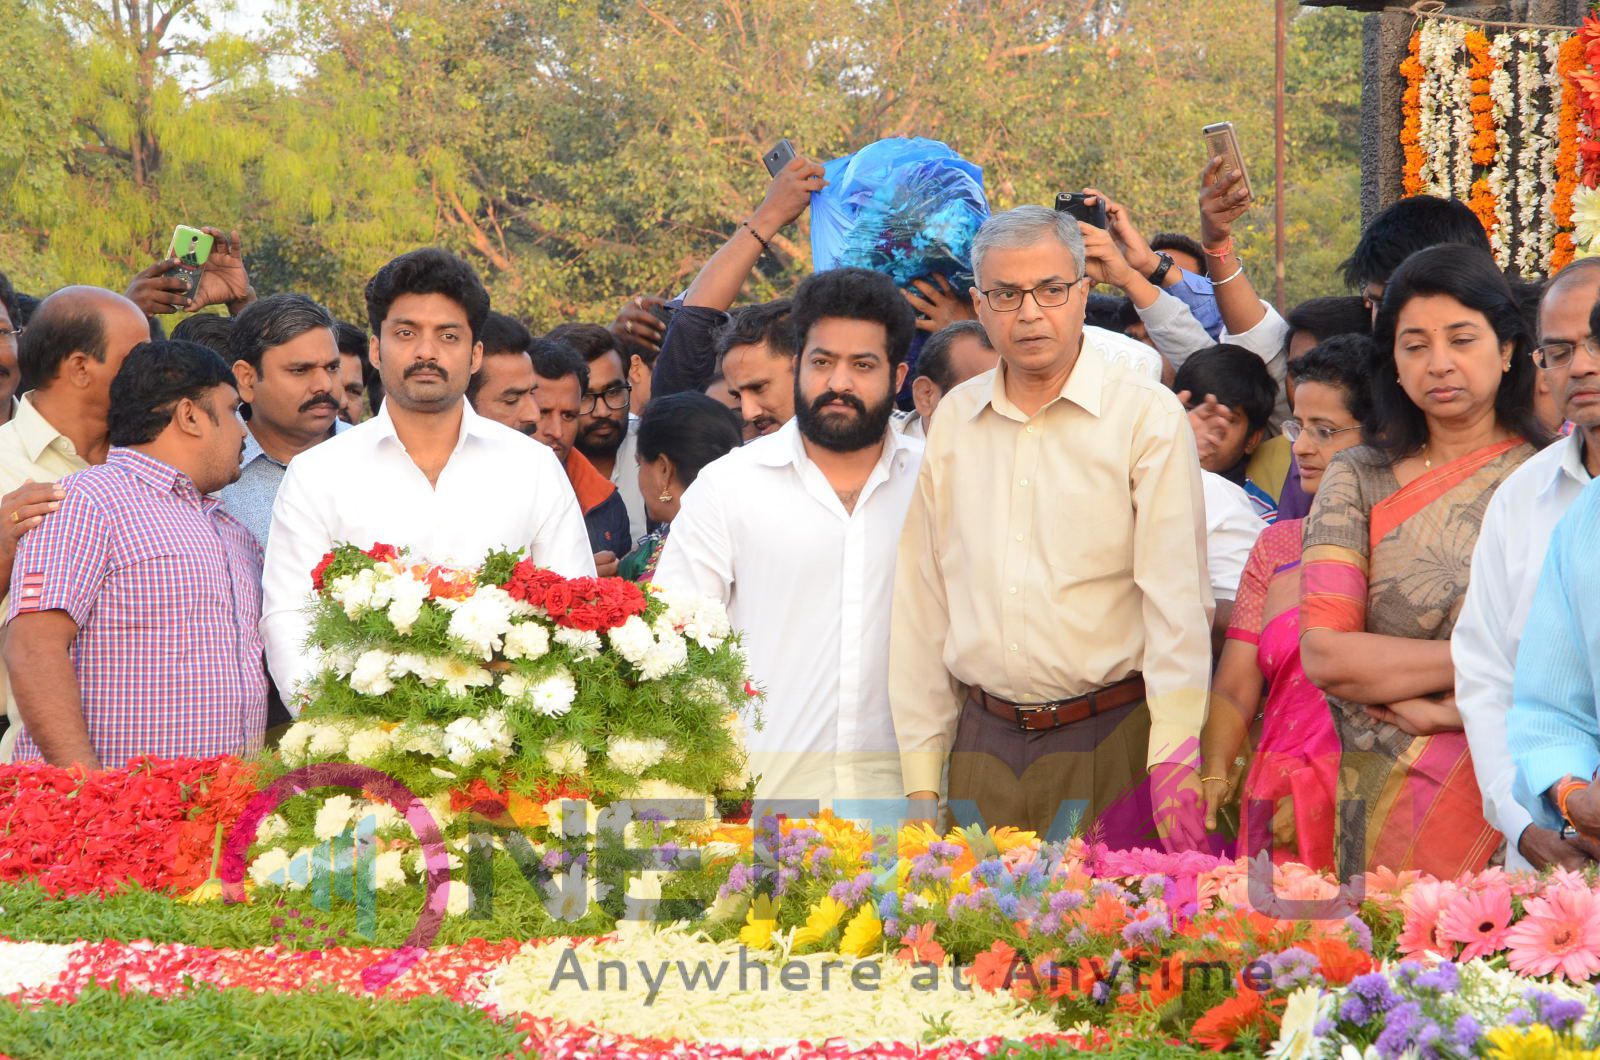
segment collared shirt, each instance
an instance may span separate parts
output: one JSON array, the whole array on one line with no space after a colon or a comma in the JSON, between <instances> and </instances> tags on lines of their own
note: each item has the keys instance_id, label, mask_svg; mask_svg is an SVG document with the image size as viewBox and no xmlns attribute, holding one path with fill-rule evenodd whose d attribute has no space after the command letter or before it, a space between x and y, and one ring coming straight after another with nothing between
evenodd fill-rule
<instances>
[{"instance_id":1,"label":"collared shirt","mask_svg":"<svg viewBox=\"0 0 1600 1060\"><path fill-rule=\"evenodd\" d=\"M967 685L1016 702L1037 703L1081 695L1143 671L1152 721L1148 761L1195 763L1210 676L1210 612L1201 470L1183 406L1159 384L1108 365L1093 341L1087 338L1059 397L1029 417L1005 395L1005 364L949 391L931 428L923 468L899 550L890 659L890 692L908 792L937 789Z\"/></svg>"},{"instance_id":2,"label":"collared shirt","mask_svg":"<svg viewBox=\"0 0 1600 1060\"><path fill-rule=\"evenodd\" d=\"M245 528L226 513L218 499L200 496L191 480L173 467L134 449L112 448L106 464L71 475L62 483L67 495L60 507L22 540L13 571L13 591L7 617L50 610L65 610L80 630L71 651L90 740L103 767L117 768L139 754L191 758L259 750L265 725L267 691L259 632L261 550ZM25 732L16 743L17 761L39 758L37 746Z\"/></svg>"},{"instance_id":3,"label":"collared shirt","mask_svg":"<svg viewBox=\"0 0 1600 1060\"><path fill-rule=\"evenodd\" d=\"M1083 329L1084 337L1095 346L1107 364L1118 366L1159 383L1162 376L1163 358L1158 351L1145 343L1118 332L1087 325Z\"/></svg>"},{"instance_id":4,"label":"collared shirt","mask_svg":"<svg viewBox=\"0 0 1600 1060\"><path fill-rule=\"evenodd\" d=\"M252 431L247 431L238 480L222 489L218 495L224 502L230 514L249 529L264 549L271 523L272 507L288 466L269 455L261 448ZM334 437L351 427L342 420L336 419L333 429Z\"/></svg>"},{"instance_id":5,"label":"collared shirt","mask_svg":"<svg viewBox=\"0 0 1600 1060\"><path fill-rule=\"evenodd\" d=\"M1554 528L1591 480L1584 463L1583 434L1579 432L1544 449L1508 476L1489 501L1473 556L1465 603L1451 637L1457 705L1463 719L1487 819L1507 837L1507 868L1529 868L1517 848L1517 839L1533 819L1512 794L1515 769L1507 743L1507 713L1511 706L1518 653Z\"/></svg>"},{"instance_id":6,"label":"collared shirt","mask_svg":"<svg viewBox=\"0 0 1600 1060\"><path fill-rule=\"evenodd\" d=\"M54 482L90 466L77 452L73 442L54 427L34 407L30 394L24 394L17 403L12 418L0 427L0 496L12 492L27 482ZM12 702L3 664L0 664L0 693L11 724L0 741L0 762L8 762L21 731L21 721ZM0 613L8 606L9 597L0 600Z\"/></svg>"},{"instance_id":7,"label":"collared shirt","mask_svg":"<svg viewBox=\"0 0 1600 1060\"><path fill-rule=\"evenodd\" d=\"M626 508L632 540L617 555L624 555L647 534L647 515L638 476L637 433L639 417L629 414L627 432L616 456L610 480L616 486Z\"/></svg>"},{"instance_id":8,"label":"collared shirt","mask_svg":"<svg viewBox=\"0 0 1600 1060\"><path fill-rule=\"evenodd\" d=\"M918 411L897 410L892 414L890 426L893 430L920 441L926 441L926 425Z\"/></svg>"},{"instance_id":9,"label":"collared shirt","mask_svg":"<svg viewBox=\"0 0 1600 1060\"><path fill-rule=\"evenodd\" d=\"M1586 780L1600 770L1600 564L1593 563L1594 543L1600 539L1600 490L1591 483L1561 519L1552 536L1517 655L1512 707L1506 721L1507 743L1517 772L1512 793L1535 822L1557 829L1562 821L1544 793L1568 774Z\"/></svg>"},{"instance_id":10,"label":"collared shirt","mask_svg":"<svg viewBox=\"0 0 1600 1060\"><path fill-rule=\"evenodd\" d=\"M1219 475L1201 470L1206 519L1207 566L1212 593L1214 600L1235 600L1245 566L1257 540L1267 525L1257 514L1251 499L1243 489Z\"/></svg>"},{"instance_id":11,"label":"collared shirt","mask_svg":"<svg viewBox=\"0 0 1600 1060\"><path fill-rule=\"evenodd\" d=\"M753 681L766 692L763 729L748 733L753 772L762 773L757 795L763 798L899 798L903 793L888 694L889 621L897 542L921 461L922 443L887 430L883 449L852 510L847 511L821 471L809 458L795 420L770 435L758 438L707 466L686 492L653 580L662 586L696 591L724 601L733 626L741 632Z\"/></svg>"},{"instance_id":12,"label":"collared shirt","mask_svg":"<svg viewBox=\"0 0 1600 1060\"><path fill-rule=\"evenodd\" d=\"M461 428L453 452L434 486L417 466L398 437L386 404L369 420L295 457L277 494L265 563L263 632L270 672L291 710L293 690L314 671L315 659L303 650L309 627L304 610L312 593L310 571L335 544L348 543L366 549L379 542L410 550L420 561L475 568L494 549L523 549L537 563L570 578L596 574L582 514L562 466L549 448L515 430L478 416L463 400Z\"/></svg>"}]
</instances>

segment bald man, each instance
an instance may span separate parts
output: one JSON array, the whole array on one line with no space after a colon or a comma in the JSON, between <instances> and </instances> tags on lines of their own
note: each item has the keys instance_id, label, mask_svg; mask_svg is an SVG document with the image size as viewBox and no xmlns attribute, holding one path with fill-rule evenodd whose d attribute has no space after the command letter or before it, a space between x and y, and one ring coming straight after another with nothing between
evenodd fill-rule
<instances>
[{"instance_id":1,"label":"bald man","mask_svg":"<svg viewBox=\"0 0 1600 1060\"><path fill-rule=\"evenodd\" d=\"M20 539L54 509L63 495L55 485L62 478L105 460L109 447L108 420L111 382L132 347L149 339L149 323L134 302L107 289L80 286L65 288L47 297L35 310L16 352L25 391L12 419L0 426L0 582L0 608L8 595L13 563ZM4 673L0 668L0 697L4 698L11 724L0 741L0 762L8 761L19 730Z\"/></svg>"}]
</instances>

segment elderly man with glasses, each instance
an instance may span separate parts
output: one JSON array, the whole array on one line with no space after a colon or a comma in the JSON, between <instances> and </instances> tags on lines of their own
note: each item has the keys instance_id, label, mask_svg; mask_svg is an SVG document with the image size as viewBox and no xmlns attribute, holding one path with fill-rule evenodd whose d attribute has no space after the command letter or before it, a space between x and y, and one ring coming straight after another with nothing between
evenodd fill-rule
<instances>
[{"instance_id":1,"label":"elderly man with glasses","mask_svg":"<svg viewBox=\"0 0 1600 1060\"><path fill-rule=\"evenodd\" d=\"M1600 854L1600 844L1562 830L1563 822L1536 823L1535 816L1514 795L1515 770L1506 730L1520 648L1555 527L1600 470L1600 345L1595 336L1600 317L1595 311L1600 294L1600 259L1581 259L1554 277L1541 300L1535 358L1547 389L1573 427L1570 436L1557 441L1508 476L1489 502L1475 550L1464 608L1451 637L1458 709L1464 722L1487 819L1506 836L1506 868L1580 867Z\"/></svg>"},{"instance_id":2,"label":"elderly man with glasses","mask_svg":"<svg viewBox=\"0 0 1600 1060\"><path fill-rule=\"evenodd\" d=\"M1083 325L1089 279L1118 284L1130 269L1109 239L1086 262L1084 230L1067 214L1027 205L989 218L973 243L974 307L1001 360L998 367L949 391L929 432L925 459L900 544L893 611L889 694L913 816L931 817L946 765L950 812L957 822L1022 827L1056 838L1076 829L1118 848L1154 844L1190 849L1204 840L1197 759L1211 664L1205 513L1196 447L1181 403L1159 383L1113 366Z\"/></svg>"}]
</instances>

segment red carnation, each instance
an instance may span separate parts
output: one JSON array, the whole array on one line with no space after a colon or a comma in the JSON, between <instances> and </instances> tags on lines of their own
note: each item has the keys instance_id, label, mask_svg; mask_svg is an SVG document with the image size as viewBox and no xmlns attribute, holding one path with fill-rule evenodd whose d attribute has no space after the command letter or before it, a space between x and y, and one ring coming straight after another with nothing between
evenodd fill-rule
<instances>
[{"instance_id":1,"label":"red carnation","mask_svg":"<svg viewBox=\"0 0 1600 1060\"><path fill-rule=\"evenodd\" d=\"M581 601L574 604L563 619L562 625L581 631L597 632L603 627L604 617L600 608L594 604L586 601Z\"/></svg>"},{"instance_id":2,"label":"red carnation","mask_svg":"<svg viewBox=\"0 0 1600 1060\"><path fill-rule=\"evenodd\" d=\"M574 601L574 593L570 583L558 583L548 587L543 594L541 606L553 618L558 618L566 615Z\"/></svg>"},{"instance_id":3,"label":"red carnation","mask_svg":"<svg viewBox=\"0 0 1600 1060\"><path fill-rule=\"evenodd\" d=\"M321 592L324 588L324 574L335 559L335 552L329 550L314 568L311 574L314 591Z\"/></svg>"},{"instance_id":4,"label":"red carnation","mask_svg":"<svg viewBox=\"0 0 1600 1060\"><path fill-rule=\"evenodd\" d=\"M365 554L379 563L397 559L400 555L399 551L395 546L379 543L373 545Z\"/></svg>"}]
</instances>

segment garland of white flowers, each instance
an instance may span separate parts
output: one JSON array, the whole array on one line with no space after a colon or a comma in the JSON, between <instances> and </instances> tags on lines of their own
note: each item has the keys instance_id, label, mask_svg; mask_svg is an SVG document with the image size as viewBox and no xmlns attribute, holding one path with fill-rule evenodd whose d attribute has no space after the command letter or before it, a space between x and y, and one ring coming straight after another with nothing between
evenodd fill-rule
<instances>
[{"instance_id":1,"label":"garland of white flowers","mask_svg":"<svg viewBox=\"0 0 1600 1060\"><path fill-rule=\"evenodd\" d=\"M1512 203L1528 190L1512 185L1512 156L1514 152L1509 120L1516 106L1512 88L1513 46L1511 34L1501 33L1490 38L1489 54L1497 66L1490 79L1491 112L1498 130L1496 154L1487 177L1490 189L1496 200L1496 225L1490 239L1497 264L1503 269L1511 265L1511 240L1515 231L1512 213Z\"/></svg>"},{"instance_id":2,"label":"garland of white flowers","mask_svg":"<svg viewBox=\"0 0 1600 1060\"><path fill-rule=\"evenodd\" d=\"M1445 73L1451 65L1445 52L1440 23L1425 20L1420 27L1419 58L1425 72L1419 90L1419 132L1423 155L1420 177L1424 187L1433 193L1446 196L1451 194L1448 154L1450 139L1448 123L1442 104Z\"/></svg>"},{"instance_id":3,"label":"garland of white flowers","mask_svg":"<svg viewBox=\"0 0 1600 1060\"><path fill-rule=\"evenodd\" d=\"M1511 204L1518 243L1514 265L1522 273L1529 276L1544 269L1553 251L1554 227L1551 211L1555 181L1556 127L1559 122L1559 91L1556 62L1561 38L1531 30L1517 31L1515 98L1518 102L1518 126L1520 134L1514 192L1505 197Z\"/></svg>"}]
</instances>

